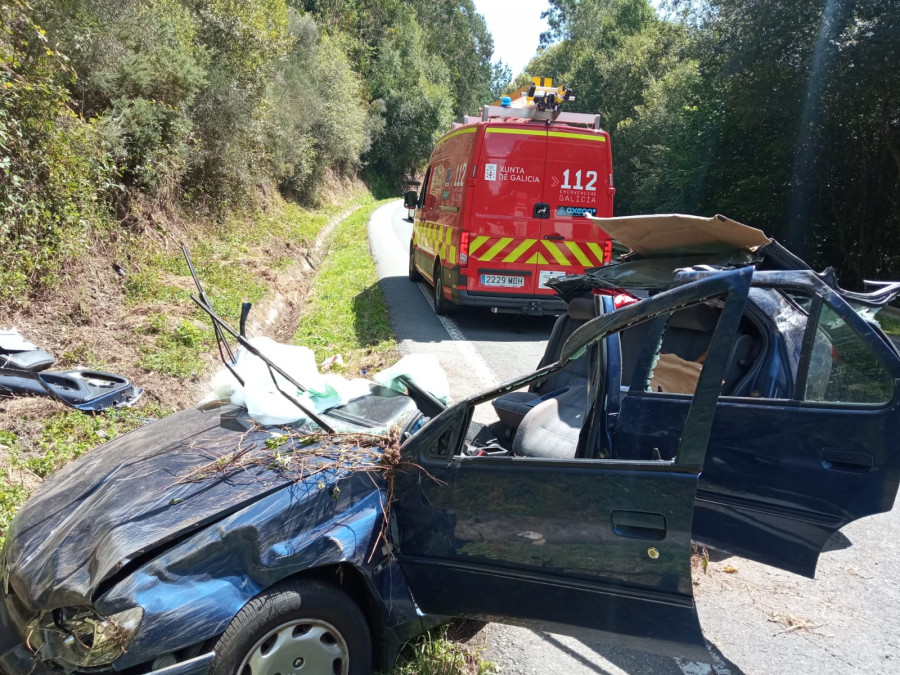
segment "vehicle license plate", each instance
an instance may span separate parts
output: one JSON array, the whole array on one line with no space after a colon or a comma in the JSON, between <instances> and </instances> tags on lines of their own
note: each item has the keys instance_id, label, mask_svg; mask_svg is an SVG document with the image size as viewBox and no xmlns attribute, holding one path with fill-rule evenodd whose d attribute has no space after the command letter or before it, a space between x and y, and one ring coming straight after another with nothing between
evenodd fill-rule
<instances>
[{"instance_id":1,"label":"vehicle license plate","mask_svg":"<svg viewBox=\"0 0 900 675\"><path fill-rule=\"evenodd\" d=\"M551 278L564 276L567 274L562 271L541 271L539 277L539 288L545 289L548 288L545 283Z\"/></svg>"},{"instance_id":2,"label":"vehicle license plate","mask_svg":"<svg viewBox=\"0 0 900 675\"><path fill-rule=\"evenodd\" d=\"M516 288L524 286L525 278L520 276L489 274L481 274L481 284L485 286L516 287Z\"/></svg>"}]
</instances>

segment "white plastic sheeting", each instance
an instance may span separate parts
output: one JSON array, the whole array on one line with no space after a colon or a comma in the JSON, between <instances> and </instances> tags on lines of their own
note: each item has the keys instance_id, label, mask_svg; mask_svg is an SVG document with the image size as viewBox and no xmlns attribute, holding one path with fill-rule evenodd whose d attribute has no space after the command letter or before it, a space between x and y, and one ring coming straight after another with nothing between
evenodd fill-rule
<instances>
[{"instance_id":1,"label":"white plastic sheeting","mask_svg":"<svg viewBox=\"0 0 900 675\"><path fill-rule=\"evenodd\" d=\"M295 380L307 388L307 392L301 392L280 374L274 372L277 388L267 365L259 358L243 349L239 349L236 355L235 371L244 381L243 388L226 368L219 372L213 382L214 393L219 398L229 398L233 404L247 408L250 417L262 425L290 424L304 418L303 412L282 394L279 389L295 398L306 407L316 412L320 412L370 393L371 386L369 381L364 379L348 380L338 375L323 375L318 372L313 351L305 347L282 344L265 337L258 337L248 340L253 346Z\"/></svg>"},{"instance_id":2,"label":"white plastic sheeting","mask_svg":"<svg viewBox=\"0 0 900 675\"><path fill-rule=\"evenodd\" d=\"M250 417L262 425L278 425L294 423L306 418L302 411L282 394L279 389L293 397L305 407L318 413L371 393L373 382L360 378L349 380L340 375L319 373L313 351L305 347L279 343L266 337L255 337L248 341L260 352L306 388L307 392L301 392L280 374L274 373L278 388L273 381L272 374L263 360L243 349L237 351L234 369L244 381L243 387L225 367L217 373L212 382L213 394L217 399L230 399L231 403L246 408ZM403 392L406 388L396 379L404 375L445 403L449 402L449 385L445 374L436 360L428 355L410 355L401 359L393 366L374 375L374 380L381 385Z\"/></svg>"},{"instance_id":3,"label":"white plastic sheeting","mask_svg":"<svg viewBox=\"0 0 900 675\"><path fill-rule=\"evenodd\" d=\"M372 378L380 384L404 393L406 388L397 378L407 376L417 385L430 393L436 398L446 404L450 404L449 384L445 373L439 363L433 356L425 354L412 354L403 357L392 366L375 374Z\"/></svg>"},{"instance_id":4,"label":"white plastic sheeting","mask_svg":"<svg viewBox=\"0 0 900 675\"><path fill-rule=\"evenodd\" d=\"M0 329L0 348L9 351L28 351L38 349L38 347L29 341L14 327L9 329Z\"/></svg>"}]
</instances>

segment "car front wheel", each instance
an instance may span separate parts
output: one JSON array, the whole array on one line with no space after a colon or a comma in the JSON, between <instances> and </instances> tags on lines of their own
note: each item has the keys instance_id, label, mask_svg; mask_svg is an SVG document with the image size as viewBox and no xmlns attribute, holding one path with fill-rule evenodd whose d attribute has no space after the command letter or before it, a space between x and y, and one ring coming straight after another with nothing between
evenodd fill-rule
<instances>
[{"instance_id":1,"label":"car front wheel","mask_svg":"<svg viewBox=\"0 0 900 675\"><path fill-rule=\"evenodd\" d=\"M339 589L320 582L305 580L280 584L269 589L247 603L231 622L215 647L216 655L210 670L214 675L367 675L371 672L372 650L369 628L364 616L353 600Z\"/></svg>"},{"instance_id":2,"label":"car front wheel","mask_svg":"<svg viewBox=\"0 0 900 675\"><path fill-rule=\"evenodd\" d=\"M411 244L410 248L409 259L409 267L408 276L411 281L416 282L420 281L422 277L415 265L415 249Z\"/></svg>"}]
</instances>

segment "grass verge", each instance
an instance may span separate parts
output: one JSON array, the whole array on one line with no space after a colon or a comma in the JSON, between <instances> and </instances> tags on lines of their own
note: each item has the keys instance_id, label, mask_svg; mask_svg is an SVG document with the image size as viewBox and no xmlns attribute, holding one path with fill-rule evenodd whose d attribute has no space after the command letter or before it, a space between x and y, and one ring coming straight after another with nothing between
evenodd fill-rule
<instances>
[{"instance_id":1,"label":"grass verge","mask_svg":"<svg viewBox=\"0 0 900 675\"><path fill-rule=\"evenodd\" d=\"M373 372L393 363L398 356L396 340L388 316L386 302L378 282L374 264L368 247L368 223L373 211L386 202L379 202L360 209L341 224L333 235L328 254L315 276L303 313L293 338L293 342L313 349L319 362L332 355L340 354L344 364L334 366L333 371L352 377Z\"/></svg>"},{"instance_id":2,"label":"grass verge","mask_svg":"<svg viewBox=\"0 0 900 675\"><path fill-rule=\"evenodd\" d=\"M241 221L227 222L221 227L206 227L190 247L191 256L201 280L218 314L233 324L237 324L242 301L257 303L270 289L268 281L274 281L279 274L297 262L296 255L309 250L324 226L342 210L334 206L312 212L287 202L281 202L275 210L256 214L250 222ZM189 300L194 287L179 247L138 255L138 272L125 281L126 302L145 315L144 332L155 337L139 348L138 366L146 370L185 379L198 377L205 367L201 356L215 345L210 320ZM186 308L185 316L173 316L158 310L170 302ZM358 195L353 204L371 203L371 196Z\"/></svg>"},{"instance_id":3,"label":"grass verge","mask_svg":"<svg viewBox=\"0 0 900 675\"><path fill-rule=\"evenodd\" d=\"M492 675L500 672L496 664L482 660L478 651L470 649L448 638L448 628L444 626L425 633L414 641L406 644L399 655L397 664L391 675Z\"/></svg>"}]
</instances>

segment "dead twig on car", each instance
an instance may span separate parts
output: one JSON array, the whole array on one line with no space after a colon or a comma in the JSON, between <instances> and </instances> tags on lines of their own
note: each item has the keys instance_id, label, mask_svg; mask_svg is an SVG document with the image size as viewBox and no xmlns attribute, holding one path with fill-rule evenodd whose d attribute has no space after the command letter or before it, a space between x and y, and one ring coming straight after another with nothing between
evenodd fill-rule
<instances>
[{"instance_id":1,"label":"dead twig on car","mask_svg":"<svg viewBox=\"0 0 900 675\"><path fill-rule=\"evenodd\" d=\"M214 477L227 481L242 472L251 480L262 480L263 472L268 471L297 484L328 473L333 484L331 495L335 501L340 497L340 479L352 473L364 473L369 475L379 495L382 513L382 523L369 555L369 561L382 543L388 541L392 504L395 499L395 477L397 471L408 469L420 471L433 480L440 482L417 464L405 461L400 451L402 440L401 431L395 427L384 434L353 432L302 432L282 427L278 432L254 426L239 437L236 448L230 444L218 453L214 451L205 454L210 460L194 467L177 478L173 486L201 482ZM326 481L319 477L316 486L320 490L326 488ZM380 487L376 481L377 476L384 482ZM387 556L392 553L389 545L386 549Z\"/></svg>"}]
</instances>

